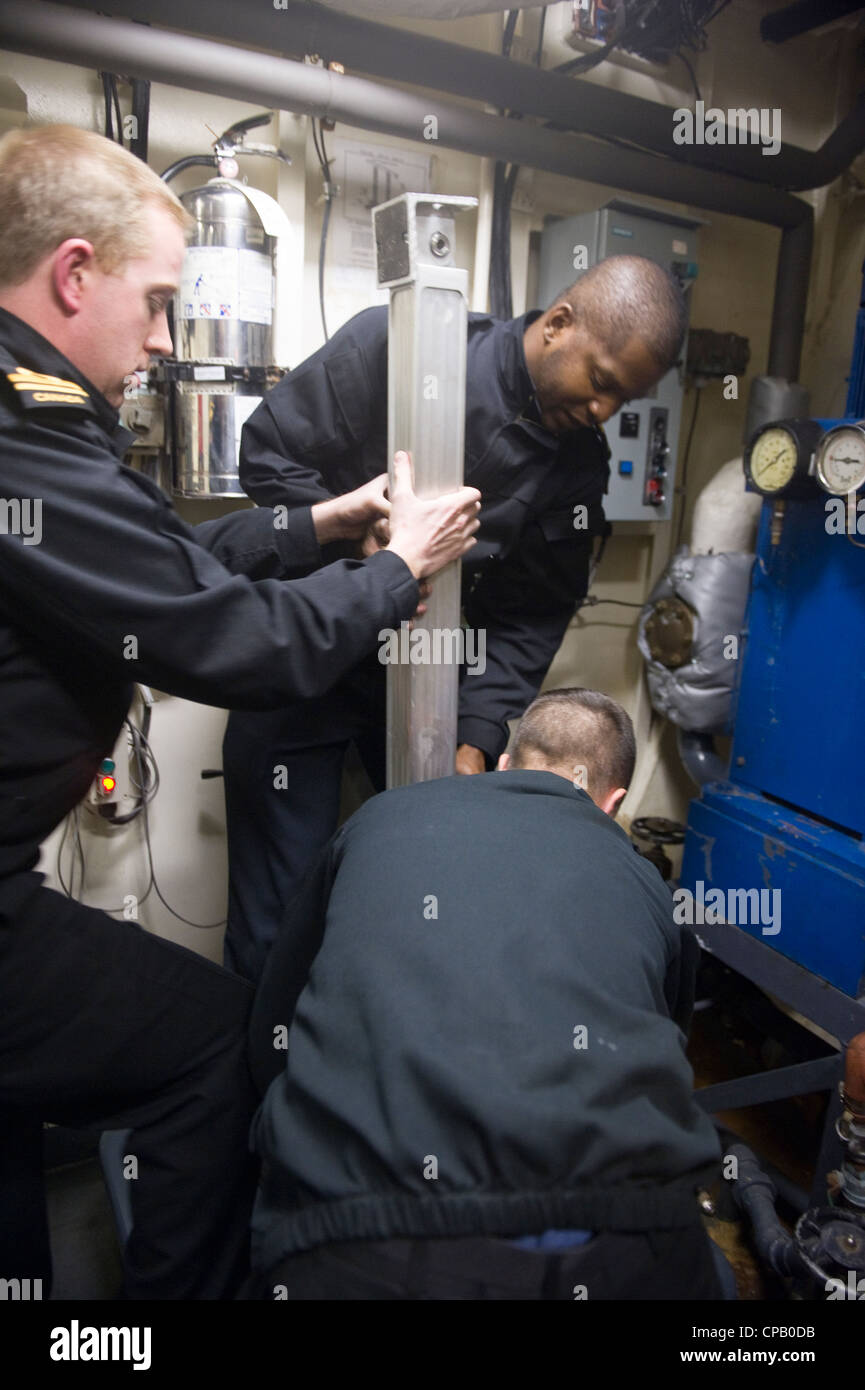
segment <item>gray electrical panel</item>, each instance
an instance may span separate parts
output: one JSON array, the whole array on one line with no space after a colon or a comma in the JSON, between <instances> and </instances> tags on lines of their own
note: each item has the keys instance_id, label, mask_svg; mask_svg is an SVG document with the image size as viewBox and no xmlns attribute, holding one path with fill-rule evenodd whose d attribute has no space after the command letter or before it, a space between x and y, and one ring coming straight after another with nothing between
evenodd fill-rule
<instances>
[{"instance_id":1,"label":"gray electrical panel","mask_svg":"<svg viewBox=\"0 0 865 1390\"><path fill-rule=\"evenodd\" d=\"M547 222L542 235L538 294L540 306L546 308L588 268L611 255L626 253L647 256L674 273L687 294L697 274L696 239L700 221L671 215L622 200L615 200L596 211ZM674 367L661 379L648 397L628 403L603 426L611 449L610 480L603 508L609 521L670 520L672 509L676 462L679 441L683 388L681 368Z\"/></svg>"}]
</instances>

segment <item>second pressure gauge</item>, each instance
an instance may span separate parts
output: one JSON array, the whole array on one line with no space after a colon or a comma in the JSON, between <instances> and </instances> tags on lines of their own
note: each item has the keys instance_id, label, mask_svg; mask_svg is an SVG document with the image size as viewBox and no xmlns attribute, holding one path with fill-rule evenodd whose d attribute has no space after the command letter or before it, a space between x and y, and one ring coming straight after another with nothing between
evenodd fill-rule
<instances>
[{"instance_id":1,"label":"second pressure gauge","mask_svg":"<svg viewBox=\"0 0 865 1390\"><path fill-rule=\"evenodd\" d=\"M813 479L809 474L812 457L822 431L815 421L808 419L792 419L764 424L752 435L744 455L744 468L746 477L753 488L767 498L806 497L815 493Z\"/></svg>"},{"instance_id":2,"label":"second pressure gauge","mask_svg":"<svg viewBox=\"0 0 865 1390\"><path fill-rule=\"evenodd\" d=\"M826 431L819 443L816 455L816 477L821 487L830 494L843 495L859 491L865 484L865 422L839 425Z\"/></svg>"}]
</instances>

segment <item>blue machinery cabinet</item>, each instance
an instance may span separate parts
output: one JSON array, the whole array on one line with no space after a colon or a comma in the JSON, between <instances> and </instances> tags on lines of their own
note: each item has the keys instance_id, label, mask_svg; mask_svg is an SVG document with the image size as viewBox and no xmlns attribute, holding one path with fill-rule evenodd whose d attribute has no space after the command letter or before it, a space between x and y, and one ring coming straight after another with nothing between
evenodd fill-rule
<instances>
[{"instance_id":1,"label":"blue machinery cabinet","mask_svg":"<svg viewBox=\"0 0 865 1390\"><path fill-rule=\"evenodd\" d=\"M699 881L722 888L763 888L780 890L780 930L769 936L760 924L744 928L853 998L865 992L865 575L865 549L857 549L844 535L826 534L823 500L787 501L780 542L773 547L769 533L772 504L764 503L741 664L729 784L713 784L691 807L681 883L692 888Z\"/></svg>"},{"instance_id":2,"label":"blue machinery cabinet","mask_svg":"<svg viewBox=\"0 0 865 1390\"><path fill-rule=\"evenodd\" d=\"M746 905L742 894L734 903L746 909L736 914L736 924L751 937L805 967L816 976L855 999L860 994L865 962L865 849L862 844L806 816L773 803L749 788L731 783L715 783L690 808L682 884L699 893L698 883L723 889L729 902L729 888L768 890L759 906L755 893ZM695 928L701 934L704 925L697 921Z\"/></svg>"},{"instance_id":3,"label":"blue machinery cabinet","mask_svg":"<svg viewBox=\"0 0 865 1390\"><path fill-rule=\"evenodd\" d=\"M764 501L740 667L729 781L707 785L690 806L681 881L694 894L696 935L712 953L844 1042L865 1028L865 565L863 538L827 533L826 497L786 502L779 538L771 543L772 502ZM831 1058L704 1089L699 1099L711 1111L832 1086L841 1073L841 1058ZM713 888L724 893L725 912L716 893L717 912L703 913L700 905ZM765 890L761 912L754 893L745 907L744 890Z\"/></svg>"}]
</instances>

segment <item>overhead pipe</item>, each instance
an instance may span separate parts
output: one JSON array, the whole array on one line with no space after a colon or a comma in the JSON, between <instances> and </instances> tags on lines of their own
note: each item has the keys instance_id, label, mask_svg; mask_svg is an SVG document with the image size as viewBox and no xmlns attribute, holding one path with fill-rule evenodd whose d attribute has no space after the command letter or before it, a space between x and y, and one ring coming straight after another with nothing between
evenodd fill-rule
<instances>
[{"instance_id":1,"label":"overhead pipe","mask_svg":"<svg viewBox=\"0 0 865 1390\"><path fill-rule=\"evenodd\" d=\"M492 157L590 181L609 183L614 163L616 186L653 196L686 201L703 208L731 212L781 227L798 225L806 213L802 201L735 177L691 169L638 151L616 150L584 137L544 130L451 102L437 102L432 113L428 99L313 66L204 39L177 34L40 0L5 0L0 10L0 41L7 48L135 76L287 110L420 141L433 115L437 124L435 143L475 155Z\"/></svg>"},{"instance_id":2,"label":"overhead pipe","mask_svg":"<svg viewBox=\"0 0 865 1390\"><path fill-rule=\"evenodd\" d=\"M813 243L814 220L812 211L809 206L807 215L794 225L784 226L777 262L767 370L767 375L796 382L798 378L804 329Z\"/></svg>"},{"instance_id":3,"label":"overhead pipe","mask_svg":"<svg viewBox=\"0 0 865 1390\"><path fill-rule=\"evenodd\" d=\"M813 212L803 200L733 176L700 170L637 151L611 148L586 137L542 129L440 100L431 114L428 99L306 64L70 8L43 0L6 0L0 11L0 43L6 48L255 103L337 121L346 125L416 140L422 139L431 115L436 117L438 143L473 155L494 157L561 174L764 222L784 229L778 263L769 373L796 379L806 304Z\"/></svg>"},{"instance_id":4,"label":"overhead pipe","mask_svg":"<svg viewBox=\"0 0 865 1390\"><path fill-rule=\"evenodd\" d=\"M239 9L235 0L108 0L112 14L237 42L240 27L245 41L275 54L299 57L314 53L341 62L350 70L483 101L496 107L539 117L559 128L604 138L630 141L692 167L729 173L778 188L796 192L823 186L838 177L865 146L865 95L816 152L783 143L777 153L767 157L760 145L678 145L673 142L674 110L663 104L574 79L515 60L329 9L303 0L258 0Z\"/></svg>"}]
</instances>

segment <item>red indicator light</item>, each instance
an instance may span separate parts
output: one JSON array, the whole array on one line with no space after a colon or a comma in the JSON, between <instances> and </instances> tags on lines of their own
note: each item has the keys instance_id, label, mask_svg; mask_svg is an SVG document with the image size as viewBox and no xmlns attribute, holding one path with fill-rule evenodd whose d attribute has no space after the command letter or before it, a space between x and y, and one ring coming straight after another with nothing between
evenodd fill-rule
<instances>
[{"instance_id":1,"label":"red indicator light","mask_svg":"<svg viewBox=\"0 0 865 1390\"><path fill-rule=\"evenodd\" d=\"M114 791L116 784L116 780L113 776L105 775L99 779L100 783L100 789L103 794L109 794Z\"/></svg>"}]
</instances>

